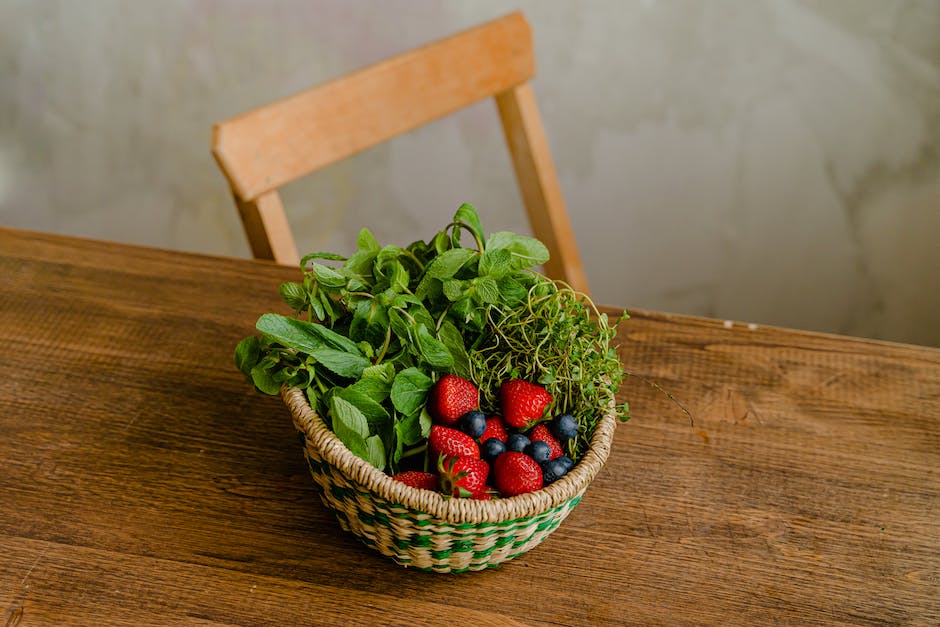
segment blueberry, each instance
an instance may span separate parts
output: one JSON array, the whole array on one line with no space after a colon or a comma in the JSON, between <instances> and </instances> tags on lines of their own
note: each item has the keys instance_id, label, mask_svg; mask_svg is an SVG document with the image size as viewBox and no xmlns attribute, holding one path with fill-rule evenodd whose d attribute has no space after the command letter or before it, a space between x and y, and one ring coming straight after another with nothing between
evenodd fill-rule
<instances>
[{"instance_id":1,"label":"blueberry","mask_svg":"<svg viewBox=\"0 0 940 627\"><path fill-rule=\"evenodd\" d=\"M517 434L519 433L509 435L506 445L507 451L523 452L530 443L529 438L523 434Z\"/></svg>"},{"instance_id":2,"label":"blueberry","mask_svg":"<svg viewBox=\"0 0 940 627\"><path fill-rule=\"evenodd\" d=\"M546 442L540 441L533 441L526 447L523 452L539 463L545 462L549 460L552 452L550 447Z\"/></svg>"},{"instance_id":3,"label":"blueberry","mask_svg":"<svg viewBox=\"0 0 940 627\"><path fill-rule=\"evenodd\" d=\"M571 470L574 466L574 462L569 456L564 455L557 458L556 457L556 461L561 462L564 466L566 473Z\"/></svg>"},{"instance_id":4,"label":"blueberry","mask_svg":"<svg viewBox=\"0 0 940 627\"><path fill-rule=\"evenodd\" d=\"M576 437L578 430L578 424L575 418L570 414L562 414L554 419L551 424L551 431L559 441L563 442Z\"/></svg>"},{"instance_id":5,"label":"blueberry","mask_svg":"<svg viewBox=\"0 0 940 627\"><path fill-rule=\"evenodd\" d=\"M457 425L458 429L471 437L475 439L480 437L484 433L486 426L486 415L482 412L477 410L473 410L466 413L459 418Z\"/></svg>"},{"instance_id":6,"label":"blueberry","mask_svg":"<svg viewBox=\"0 0 940 627\"><path fill-rule=\"evenodd\" d=\"M481 455L484 460L492 461L501 454L506 451L506 446L502 441L494 437L484 441L481 446Z\"/></svg>"},{"instance_id":7,"label":"blueberry","mask_svg":"<svg viewBox=\"0 0 940 627\"><path fill-rule=\"evenodd\" d=\"M543 476L543 481L546 485L555 481L564 476L567 472L564 462L561 461L562 458L558 458L541 463L541 465Z\"/></svg>"}]
</instances>

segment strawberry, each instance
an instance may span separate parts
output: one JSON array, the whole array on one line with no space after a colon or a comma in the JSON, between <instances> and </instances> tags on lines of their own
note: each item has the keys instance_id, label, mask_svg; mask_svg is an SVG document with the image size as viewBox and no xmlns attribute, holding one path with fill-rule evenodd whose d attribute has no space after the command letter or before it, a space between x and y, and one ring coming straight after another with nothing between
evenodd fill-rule
<instances>
[{"instance_id":1,"label":"strawberry","mask_svg":"<svg viewBox=\"0 0 940 627\"><path fill-rule=\"evenodd\" d=\"M471 494L470 498L474 500L483 500L488 501L493 499L493 495L490 488L486 487L482 490Z\"/></svg>"},{"instance_id":2,"label":"strawberry","mask_svg":"<svg viewBox=\"0 0 940 627\"><path fill-rule=\"evenodd\" d=\"M486 427L483 433L478 439L481 443L491 438L498 438L501 442L506 443L508 436L505 424L500 416L494 416L486 419Z\"/></svg>"},{"instance_id":3,"label":"strawberry","mask_svg":"<svg viewBox=\"0 0 940 627\"><path fill-rule=\"evenodd\" d=\"M404 471L392 476L392 478L407 485L415 488L436 491L438 487L438 477L431 473L419 471Z\"/></svg>"},{"instance_id":4,"label":"strawberry","mask_svg":"<svg viewBox=\"0 0 940 627\"><path fill-rule=\"evenodd\" d=\"M543 486L543 479L541 467L530 457L522 453L509 451L496 458L493 464L494 485L503 497L509 497L538 490Z\"/></svg>"},{"instance_id":5,"label":"strawberry","mask_svg":"<svg viewBox=\"0 0 940 627\"><path fill-rule=\"evenodd\" d=\"M564 451L561 445L545 424L538 424L527 434L532 442L541 441L549 445L551 452L549 459L553 460L564 455Z\"/></svg>"},{"instance_id":6,"label":"strawberry","mask_svg":"<svg viewBox=\"0 0 940 627\"><path fill-rule=\"evenodd\" d=\"M454 457L480 458L480 453L478 445L470 436L455 429L438 425L432 425L429 433L428 444L432 462L441 456Z\"/></svg>"},{"instance_id":7,"label":"strawberry","mask_svg":"<svg viewBox=\"0 0 940 627\"><path fill-rule=\"evenodd\" d=\"M428 410L435 422L445 426L453 426L459 418L468 412L477 409L479 405L479 391L473 383L457 375L447 374L440 379L431 389L427 405Z\"/></svg>"},{"instance_id":8,"label":"strawberry","mask_svg":"<svg viewBox=\"0 0 940 627\"><path fill-rule=\"evenodd\" d=\"M438 465L440 472L440 490L443 494L458 497L469 497L484 492L490 468L488 463L480 459L461 457L443 457L439 459Z\"/></svg>"},{"instance_id":9,"label":"strawberry","mask_svg":"<svg viewBox=\"0 0 940 627\"><path fill-rule=\"evenodd\" d=\"M516 428L523 428L533 422L541 419L545 410L552 400L551 396L545 389L538 385L521 379L514 379L503 383L500 388L500 399L504 419L507 424Z\"/></svg>"}]
</instances>

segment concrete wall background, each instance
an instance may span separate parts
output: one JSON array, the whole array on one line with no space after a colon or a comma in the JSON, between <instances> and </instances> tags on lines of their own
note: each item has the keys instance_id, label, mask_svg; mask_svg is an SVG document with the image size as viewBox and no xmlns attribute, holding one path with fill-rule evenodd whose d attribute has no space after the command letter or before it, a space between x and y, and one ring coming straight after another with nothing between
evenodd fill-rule
<instances>
[{"instance_id":1,"label":"concrete wall background","mask_svg":"<svg viewBox=\"0 0 940 627\"><path fill-rule=\"evenodd\" d=\"M940 3L930 0L523 1L478 0L473 3L414 0L332 2L323 0L151 2L0 0L0 224L216 254L249 255L225 182L208 152L211 123L406 49L521 7L533 26L539 63L535 88L596 301L940 346ZM404 244L433 233L463 200L479 206L486 229L528 231L494 106L488 101L311 176L285 190L285 200L301 250L352 250L359 227L369 226L383 242Z\"/></svg>"}]
</instances>

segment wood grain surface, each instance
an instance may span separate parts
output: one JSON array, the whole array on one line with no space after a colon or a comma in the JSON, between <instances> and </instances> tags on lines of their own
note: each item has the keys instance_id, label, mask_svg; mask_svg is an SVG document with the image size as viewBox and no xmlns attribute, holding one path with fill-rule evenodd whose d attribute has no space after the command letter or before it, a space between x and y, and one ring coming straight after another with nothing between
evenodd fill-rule
<instances>
[{"instance_id":1,"label":"wood grain surface","mask_svg":"<svg viewBox=\"0 0 940 627\"><path fill-rule=\"evenodd\" d=\"M493 571L442 576L401 568L344 533L318 500L287 411L279 399L255 394L232 365L232 348L264 311L284 311L277 298L278 282L295 278L296 271L264 262L223 259L0 229L0 513L0 612L7 625L116 624L566 624L938 624L940 618L940 350L638 311L622 326L620 355L631 374L620 392L631 403L633 420L619 428L610 460L573 513L543 545Z\"/></svg>"}]
</instances>

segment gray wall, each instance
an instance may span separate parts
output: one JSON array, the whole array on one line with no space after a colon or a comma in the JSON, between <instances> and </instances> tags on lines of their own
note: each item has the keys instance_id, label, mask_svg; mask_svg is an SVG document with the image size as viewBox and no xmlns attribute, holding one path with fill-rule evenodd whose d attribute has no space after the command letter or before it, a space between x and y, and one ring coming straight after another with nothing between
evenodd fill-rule
<instances>
[{"instance_id":1,"label":"gray wall","mask_svg":"<svg viewBox=\"0 0 940 627\"><path fill-rule=\"evenodd\" d=\"M940 345L940 96L940 3L935 0L503 1L448 2L427 0L363 1L0 1L0 224L223 255L249 255L225 182L208 153L211 123L419 44L522 7L534 28L538 60L536 92L596 300L604 303ZM463 200L477 204L488 229L528 230L494 108L488 101L309 177L285 190L285 201L302 250L350 251L359 227L368 224L382 241L404 244L432 233Z\"/></svg>"}]
</instances>

